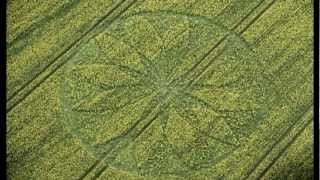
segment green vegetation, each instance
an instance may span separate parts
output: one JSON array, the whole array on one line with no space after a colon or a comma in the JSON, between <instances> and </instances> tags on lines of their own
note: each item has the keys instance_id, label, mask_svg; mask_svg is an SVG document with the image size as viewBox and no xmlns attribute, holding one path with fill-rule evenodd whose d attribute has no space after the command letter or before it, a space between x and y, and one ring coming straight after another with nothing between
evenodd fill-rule
<instances>
[{"instance_id":1,"label":"green vegetation","mask_svg":"<svg viewBox=\"0 0 320 180\"><path fill-rule=\"evenodd\" d=\"M313 53L312 0L293 1L262 0L191 1L177 0L173 1L133 0L107 1L103 0L85 1L77 0L41 2L16 0L8 3L8 26L7 41L8 45L7 148L8 179L284 179L312 179L313 111Z\"/></svg>"}]
</instances>

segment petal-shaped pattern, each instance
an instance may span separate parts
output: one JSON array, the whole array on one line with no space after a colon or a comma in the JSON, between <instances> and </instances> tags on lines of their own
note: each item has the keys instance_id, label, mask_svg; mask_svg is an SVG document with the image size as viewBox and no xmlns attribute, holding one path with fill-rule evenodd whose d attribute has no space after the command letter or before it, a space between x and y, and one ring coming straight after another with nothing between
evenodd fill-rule
<instances>
[{"instance_id":1,"label":"petal-shaped pattern","mask_svg":"<svg viewBox=\"0 0 320 180\"><path fill-rule=\"evenodd\" d=\"M151 97L152 90L145 83L147 82L137 73L120 68L117 64L107 63L101 64L79 61L71 61L72 63L70 68L66 70L61 90L63 108L65 117L64 121L70 128L74 135L80 139L90 152L92 152L96 157L100 157L106 150L103 145L107 142L121 136L128 131L133 124L138 120L146 108Z\"/></svg>"},{"instance_id":2,"label":"petal-shaped pattern","mask_svg":"<svg viewBox=\"0 0 320 180\"><path fill-rule=\"evenodd\" d=\"M213 162L217 162L237 148L239 144L237 138L232 129L216 112L209 109L204 105L200 103L194 102L187 97L182 97L177 101L172 103L167 109L162 112L148 129L135 140L134 144L120 153L119 157L115 163L115 166L128 170L136 169L143 174L174 174L174 175L191 173L195 170L208 166ZM131 160L127 159L129 153Z\"/></svg>"},{"instance_id":3,"label":"petal-shaped pattern","mask_svg":"<svg viewBox=\"0 0 320 180\"><path fill-rule=\"evenodd\" d=\"M256 58L254 53L250 49L247 43L240 38L233 34L229 35L223 42L224 47L217 56L212 56L201 70L198 77L194 81L195 86L207 86L233 88L256 88L259 82L262 83L260 74L262 73L260 59Z\"/></svg>"},{"instance_id":4,"label":"petal-shaped pattern","mask_svg":"<svg viewBox=\"0 0 320 180\"><path fill-rule=\"evenodd\" d=\"M260 103L256 100L260 94L258 80L252 77L259 73L259 61L250 61L254 59L252 53L246 43L235 33L222 26L212 19L191 15L174 14L170 12L149 14L140 13L122 17L90 41L69 63L69 70L64 81L63 102L67 121L74 135L81 139L89 151L93 152L97 158L102 158L108 150L116 147L111 165L118 168L150 175L160 174L186 174L217 163L231 153L244 142L258 123L257 118L260 114Z\"/></svg>"},{"instance_id":5,"label":"petal-shaped pattern","mask_svg":"<svg viewBox=\"0 0 320 180\"><path fill-rule=\"evenodd\" d=\"M94 61L89 62L91 63L93 62L105 64L110 64L118 66L121 69L134 74L141 76L146 79L152 77L151 71L149 71L150 67L148 63L149 63L149 59L137 49L129 44L122 40L114 34L106 31L97 36L94 42L96 43L99 48L99 58Z\"/></svg>"},{"instance_id":6,"label":"petal-shaped pattern","mask_svg":"<svg viewBox=\"0 0 320 180\"><path fill-rule=\"evenodd\" d=\"M127 87L138 84L140 79L135 78L131 73L118 67L117 65L107 64L108 65L100 64L91 64L89 65L77 65L73 66L69 75L74 78L75 81L91 83L93 85L99 86L102 90L107 90L121 86L127 86Z\"/></svg>"},{"instance_id":7,"label":"petal-shaped pattern","mask_svg":"<svg viewBox=\"0 0 320 180\"><path fill-rule=\"evenodd\" d=\"M174 77L176 78L184 73L195 65L210 48L210 44L212 46L226 35L228 31L211 19L205 19L193 16L174 14L176 15L156 14L139 14L126 17L117 23L113 24L109 29L114 32L113 35L118 37L122 41L126 42L126 43L144 53L147 58L151 61L150 63L153 69L161 80L169 82Z\"/></svg>"},{"instance_id":8,"label":"petal-shaped pattern","mask_svg":"<svg viewBox=\"0 0 320 180\"><path fill-rule=\"evenodd\" d=\"M142 86L133 86L116 90L101 90L101 88L85 82L77 82L80 83L75 85L71 78L66 78L64 87L61 93L64 98L62 108L64 112L64 121L68 126L73 134L79 138L89 148L86 148L97 157L100 157L104 152L106 150L103 145L107 142L118 137L120 137L127 132L143 113L148 106L152 91ZM99 148L95 148L98 144Z\"/></svg>"},{"instance_id":9,"label":"petal-shaped pattern","mask_svg":"<svg viewBox=\"0 0 320 180\"><path fill-rule=\"evenodd\" d=\"M228 122L224 121L223 119L219 118L219 113L213 108L191 96L188 94L183 94L174 102L174 106L179 116L183 118L185 122L187 122L195 127L192 127L202 136L206 136L209 138L211 138L219 144L220 143L227 145L233 146L237 146L239 144L234 132L233 131Z\"/></svg>"},{"instance_id":10,"label":"petal-shaped pattern","mask_svg":"<svg viewBox=\"0 0 320 180\"><path fill-rule=\"evenodd\" d=\"M216 121L209 122L207 126L211 126L212 130L216 132L221 135L219 139L228 141L233 144L239 145L245 141L248 136L252 133L255 127L260 123L259 121L262 117L261 107L260 107L253 91L247 90L206 89L202 90L198 90L191 93L186 93L189 100L189 104L201 104L201 107L193 108L190 110L188 110L189 114L188 116L198 116L203 112L210 114L210 112L213 113L212 119ZM201 124L201 122L195 122ZM213 127L219 127L216 129ZM223 131L224 128L226 132ZM203 120L206 118L202 118Z\"/></svg>"}]
</instances>

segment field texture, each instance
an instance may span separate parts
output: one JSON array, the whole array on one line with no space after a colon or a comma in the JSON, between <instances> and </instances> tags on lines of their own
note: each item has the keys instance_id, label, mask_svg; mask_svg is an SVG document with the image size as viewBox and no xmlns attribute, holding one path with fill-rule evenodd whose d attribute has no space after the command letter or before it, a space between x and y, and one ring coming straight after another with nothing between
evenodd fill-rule
<instances>
[{"instance_id":1,"label":"field texture","mask_svg":"<svg viewBox=\"0 0 320 180\"><path fill-rule=\"evenodd\" d=\"M288 179L307 180L313 178L313 0L308 0L51 0L8 0L7 24L7 177L14 180L51 179L164 180L267 179Z\"/></svg>"}]
</instances>

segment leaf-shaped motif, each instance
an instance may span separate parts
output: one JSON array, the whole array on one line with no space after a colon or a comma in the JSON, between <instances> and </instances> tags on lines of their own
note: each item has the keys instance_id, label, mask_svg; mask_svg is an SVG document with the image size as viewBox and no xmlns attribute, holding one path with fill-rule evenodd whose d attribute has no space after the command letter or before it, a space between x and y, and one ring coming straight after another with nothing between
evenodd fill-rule
<instances>
[{"instance_id":1,"label":"leaf-shaped motif","mask_svg":"<svg viewBox=\"0 0 320 180\"><path fill-rule=\"evenodd\" d=\"M227 32L213 21L209 22L206 20L193 19L192 17L177 15L174 16L162 15L147 16L142 14L143 15L130 16L121 21L110 28L113 33L113 35L119 37L119 40L135 47L144 53L154 67L153 67L159 74L160 78L164 78L165 74L170 74L176 77L184 73L187 69L192 67L203 54L208 51L210 47L207 45L212 45L221 39Z\"/></svg>"},{"instance_id":2,"label":"leaf-shaped motif","mask_svg":"<svg viewBox=\"0 0 320 180\"><path fill-rule=\"evenodd\" d=\"M87 83L92 86L93 89L100 89L97 93L93 90L92 94L75 104L73 110L78 111L84 110L89 111L94 111L94 107L97 110L104 111L109 110L113 111L140 96L139 90L141 89L141 85L138 80L130 75L130 73L123 71L114 65L107 65L93 64L91 65L79 65L74 67L69 75L75 78L75 81L81 81L81 83ZM125 97L127 98L120 98Z\"/></svg>"},{"instance_id":3,"label":"leaf-shaped motif","mask_svg":"<svg viewBox=\"0 0 320 180\"><path fill-rule=\"evenodd\" d=\"M204 168L217 163L247 140L257 123L255 119L261 112L260 104L261 94L258 80L251 78L258 73L258 65L246 43L234 33L221 26L213 20L209 19L177 14L157 14L151 15L138 14L124 17L113 24L103 32L90 41L70 62L65 76L62 92L62 102L66 116L65 120L73 133L82 140L88 150L98 158L103 158L113 148L117 147L114 159L110 164L114 167L130 171L134 170L144 174L183 174Z\"/></svg>"}]
</instances>

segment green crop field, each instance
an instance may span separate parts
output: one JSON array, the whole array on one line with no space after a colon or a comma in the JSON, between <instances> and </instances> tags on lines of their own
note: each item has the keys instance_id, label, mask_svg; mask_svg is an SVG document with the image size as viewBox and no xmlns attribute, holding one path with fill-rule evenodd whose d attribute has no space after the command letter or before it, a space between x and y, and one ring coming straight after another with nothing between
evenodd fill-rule
<instances>
[{"instance_id":1,"label":"green crop field","mask_svg":"<svg viewBox=\"0 0 320 180\"><path fill-rule=\"evenodd\" d=\"M74 0L11 0L7 5L7 177L14 180L35 179L60 179L154 180L250 179L273 179L308 180L313 178L313 0Z\"/></svg>"}]
</instances>

